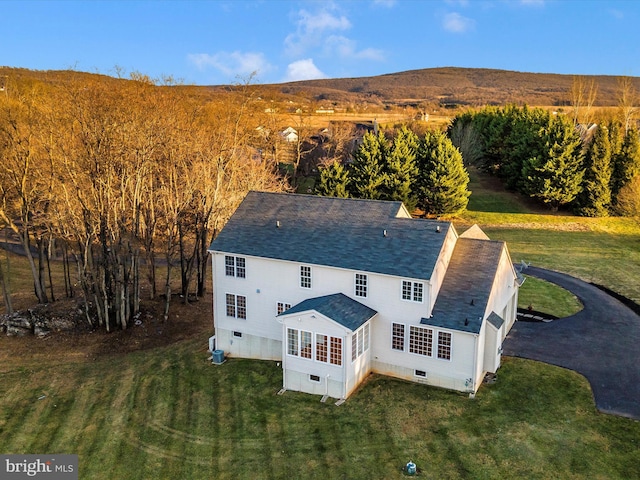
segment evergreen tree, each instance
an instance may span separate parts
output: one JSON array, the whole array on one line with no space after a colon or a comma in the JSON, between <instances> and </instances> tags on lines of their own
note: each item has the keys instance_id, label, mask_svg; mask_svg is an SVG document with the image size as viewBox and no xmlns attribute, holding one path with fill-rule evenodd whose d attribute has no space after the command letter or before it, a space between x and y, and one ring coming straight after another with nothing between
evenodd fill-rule
<instances>
[{"instance_id":1,"label":"evergreen tree","mask_svg":"<svg viewBox=\"0 0 640 480\"><path fill-rule=\"evenodd\" d=\"M418 170L416 164L416 158L419 142L418 136L405 126L403 126L395 137L390 151L383 166L385 176L384 178L382 199L389 200L398 200L403 202L410 211L414 209L416 204L412 189Z\"/></svg>"},{"instance_id":2,"label":"evergreen tree","mask_svg":"<svg viewBox=\"0 0 640 480\"><path fill-rule=\"evenodd\" d=\"M453 215L460 213L466 209L470 193L467 189L469 177L463 163L462 157L459 151L452 143L446 135L440 132L427 132L418 151L417 161L419 170L417 180L414 186L414 191L417 197L417 206L427 214L438 215L448 214Z\"/></svg>"},{"instance_id":3,"label":"evergreen tree","mask_svg":"<svg viewBox=\"0 0 640 480\"><path fill-rule=\"evenodd\" d=\"M380 199L383 195L382 187L385 182L385 175L384 168L389 150L389 143L381 132L376 135L369 132L364 135L362 143L354 153L354 161L351 165L349 173L350 177L349 188L350 195L355 198L374 199Z\"/></svg>"},{"instance_id":4,"label":"evergreen tree","mask_svg":"<svg viewBox=\"0 0 640 480\"><path fill-rule=\"evenodd\" d=\"M335 161L327 167L321 169L319 182L316 186L316 194L323 196L327 196L345 198L349 198L349 177L347 169L338 161Z\"/></svg>"},{"instance_id":5,"label":"evergreen tree","mask_svg":"<svg viewBox=\"0 0 640 480\"><path fill-rule=\"evenodd\" d=\"M640 140L637 129L629 129L625 135L619 153L613 157L613 172L611 180L611 191L615 202L619 193L635 176L640 175Z\"/></svg>"},{"instance_id":6,"label":"evergreen tree","mask_svg":"<svg viewBox=\"0 0 640 480\"><path fill-rule=\"evenodd\" d=\"M530 196L538 199L555 211L561 206L572 202L581 191L584 172L580 136L570 121L559 115L551 119L548 125L543 132L544 152L525 161L523 167L523 187Z\"/></svg>"},{"instance_id":7,"label":"evergreen tree","mask_svg":"<svg viewBox=\"0 0 640 480\"><path fill-rule=\"evenodd\" d=\"M498 173L503 178L508 189L519 191L523 191L524 183L522 172L524 162L529 158L540 155L545 147L540 132L549 122L549 113L545 110L539 108L531 109L525 106L521 108L513 107L505 109L505 114L511 126L508 132L508 136L504 139L504 149L502 153L502 162Z\"/></svg>"},{"instance_id":8,"label":"evergreen tree","mask_svg":"<svg viewBox=\"0 0 640 480\"><path fill-rule=\"evenodd\" d=\"M609 133L606 127L598 126L593 138L586 151L584 162L585 174L584 172L582 192L578 196L576 200L578 213L585 216L599 217L608 215L611 198L610 182L612 169L611 160L611 147L609 141Z\"/></svg>"}]
</instances>

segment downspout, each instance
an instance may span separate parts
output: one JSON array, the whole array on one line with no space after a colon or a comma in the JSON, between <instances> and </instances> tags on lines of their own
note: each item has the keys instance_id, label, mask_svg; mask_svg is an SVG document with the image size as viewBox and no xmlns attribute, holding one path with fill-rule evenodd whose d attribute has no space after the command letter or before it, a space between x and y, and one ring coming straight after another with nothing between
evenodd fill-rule
<instances>
[{"instance_id":1,"label":"downspout","mask_svg":"<svg viewBox=\"0 0 640 480\"><path fill-rule=\"evenodd\" d=\"M475 386L476 382L477 362L477 354L478 338L478 334L473 334L474 338L474 360L473 364L472 381L472 393L475 393L476 389Z\"/></svg>"},{"instance_id":2,"label":"downspout","mask_svg":"<svg viewBox=\"0 0 640 480\"><path fill-rule=\"evenodd\" d=\"M213 327L214 331L213 334L217 337L216 314L216 295L215 286L216 260L216 256L214 252L210 252L212 261L212 273L211 271L212 278L212 297L213 319Z\"/></svg>"},{"instance_id":3,"label":"downspout","mask_svg":"<svg viewBox=\"0 0 640 480\"><path fill-rule=\"evenodd\" d=\"M343 362L343 383L342 388L343 392L342 399L346 399L347 377L347 363L348 359L346 357L347 337L345 337L347 336L343 337L343 356L342 354Z\"/></svg>"},{"instance_id":4,"label":"downspout","mask_svg":"<svg viewBox=\"0 0 640 480\"><path fill-rule=\"evenodd\" d=\"M282 339L283 337L282 346L282 356L283 384L282 386L283 390L286 389L286 370L287 346L288 338L286 334L286 327L284 323L285 322L281 322L283 328L282 331Z\"/></svg>"}]
</instances>

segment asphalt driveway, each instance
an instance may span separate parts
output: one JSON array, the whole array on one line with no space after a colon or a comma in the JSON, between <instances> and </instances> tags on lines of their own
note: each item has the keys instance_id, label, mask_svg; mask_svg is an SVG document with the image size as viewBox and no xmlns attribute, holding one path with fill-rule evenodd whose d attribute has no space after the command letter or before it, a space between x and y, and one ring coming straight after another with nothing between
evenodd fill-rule
<instances>
[{"instance_id":1,"label":"asphalt driveway","mask_svg":"<svg viewBox=\"0 0 640 480\"><path fill-rule=\"evenodd\" d=\"M616 299L592 285L565 274L530 266L525 273L554 283L570 291L578 297L585 307L582 311L572 316L547 323L517 321L505 340L503 347L505 355L527 358L567 368L578 372L586 377L591 385L597 408L602 412L640 420L640 316Z\"/></svg>"}]
</instances>

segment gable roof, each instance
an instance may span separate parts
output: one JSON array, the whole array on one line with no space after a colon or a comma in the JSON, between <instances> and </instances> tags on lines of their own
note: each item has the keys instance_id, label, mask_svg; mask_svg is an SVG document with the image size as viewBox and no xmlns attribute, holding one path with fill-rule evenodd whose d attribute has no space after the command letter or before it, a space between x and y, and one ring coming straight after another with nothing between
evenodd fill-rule
<instances>
[{"instance_id":1,"label":"gable roof","mask_svg":"<svg viewBox=\"0 0 640 480\"><path fill-rule=\"evenodd\" d=\"M483 240L459 237L432 312L431 318L422 318L420 323L429 325L473 333L479 333L499 263L504 247L504 242Z\"/></svg>"},{"instance_id":2,"label":"gable roof","mask_svg":"<svg viewBox=\"0 0 640 480\"><path fill-rule=\"evenodd\" d=\"M379 312L341 293L334 294L307 299L280 314L279 316L286 316L297 313L313 310L331 319L352 331L356 330Z\"/></svg>"},{"instance_id":3,"label":"gable roof","mask_svg":"<svg viewBox=\"0 0 640 480\"><path fill-rule=\"evenodd\" d=\"M489 240L489 238L483 230L476 224L474 224L468 229L460 235L460 237L469 238L473 238L483 240Z\"/></svg>"},{"instance_id":4,"label":"gable roof","mask_svg":"<svg viewBox=\"0 0 640 480\"><path fill-rule=\"evenodd\" d=\"M448 231L454 228L450 222L418 219L412 219L401 202L349 199L293 194L259 192L251 191L245 198L226 225L210 246L210 251L277 259L313 265L323 265L347 269L419 279L430 279Z\"/></svg>"}]
</instances>

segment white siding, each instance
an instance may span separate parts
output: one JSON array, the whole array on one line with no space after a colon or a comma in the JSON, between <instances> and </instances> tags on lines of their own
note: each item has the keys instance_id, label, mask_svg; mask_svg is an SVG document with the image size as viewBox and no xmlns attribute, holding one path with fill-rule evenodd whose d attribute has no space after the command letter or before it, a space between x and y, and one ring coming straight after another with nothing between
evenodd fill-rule
<instances>
[{"instance_id":1,"label":"white siding","mask_svg":"<svg viewBox=\"0 0 640 480\"><path fill-rule=\"evenodd\" d=\"M216 329L217 347L231 356L283 360L285 388L313 393L324 393L329 388L333 397L349 395L371 371L417 382L463 391L477 390L487 369L495 360L485 359L486 321L478 335L431 327L433 331L433 358L409 353L408 344L410 325L419 325L422 317L428 318L440 287L454 247L457 235L452 227L446 233L446 238L435 270L431 279L402 278L368 272L357 272L367 274L367 297L354 297L355 271L325 266L311 265L311 288L301 288L300 283L300 263L246 256L246 278L225 276L225 254L212 253L214 284L214 324ZM334 322L324 321L322 325L334 325L327 331L318 330L318 320L304 314L295 319L296 328L338 336L343 339L343 367L326 364L315 365L307 359L286 357L286 329L276 318L278 302L295 305L308 298L334 294L338 291L376 310L379 314L371 320L370 348L367 354L352 364L350 332ZM487 307L485 318L493 311L506 317L502 335L506 334L514 320L517 295L514 272L506 247L503 252ZM226 316L226 293L245 296L247 300L247 319L240 319ZM423 282L423 302L402 301L402 280ZM452 334L451 360L437 359L437 331L447 331ZM405 325L406 347L404 352L393 350L391 330L393 322ZM426 378L414 376L417 369L426 372ZM309 374L320 376L320 382L309 381ZM242 332L242 338L234 337L232 332ZM280 317L287 324L294 321L286 317Z\"/></svg>"},{"instance_id":2,"label":"white siding","mask_svg":"<svg viewBox=\"0 0 640 480\"><path fill-rule=\"evenodd\" d=\"M312 277L312 289L300 288L300 263L273 260L254 257L246 257L246 278L226 277L224 267L224 254L212 254L214 274L214 316L216 329L239 330L275 340L281 340L281 330L276 318L276 302L284 302L294 305L306 299L340 292L376 310L388 318L419 323L420 319L429 315L430 294L428 280L405 279L424 283L423 302L402 301L402 278L388 276L366 272L368 276L368 297L354 297L354 271L329 267L311 265ZM226 314L226 293L247 296L247 319L230 318Z\"/></svg>"},{"instance_id":3,"label":"white siding","mask_svg":"<svg viewBox=\"0 0 640 480\"><path fill-rule=\"evenodd\" d=\"M518 288L516 284L516 275L509 255L505 246L502 252L494 281L485 312L485 319L493 312L501 316L505 323L503 331L503 339L509 331L515 321L516 315L518 296Z\"/></svg>"},{"instance_id":4,"label":"white siding","mask_svg":"<svg viewBox=\"0 0 640 480\"><path fill-rule=\"evenodd\" d=\"M502 330L504 325L499 329L497 329L491 324L487 322L485 333L485 341L484 364L483 371L488 372L495 373L500 365L501 355L500 348L502 337Z\"/></svg>"},{"instance_id":5,"label":"white siding","mask_svg":"<svg viewBox=\"0 0 640 480\"><path fill-rule=\"evenodd\" d=\"M350 360L350 334L349 330L324 317L316 312L304 312L282 317L282 325L278 325L282 330L282 336L284 340L282 348L283 368L283 388L314 394L323 394L327 393L333 398L346 398L346 382L347 370ZM313 351L312 358L304 358L299 355L290 355L287 351L287 329L293 329L312 333L312 343ZM333 337L341 339L342 348L341 353L341 365L330 364L330 345L327 345L327 362L316 361L315 334L326 334L328 342ZM319 376L320 382L309 381L309 375Z\"/></svg>"}]
</instances>

